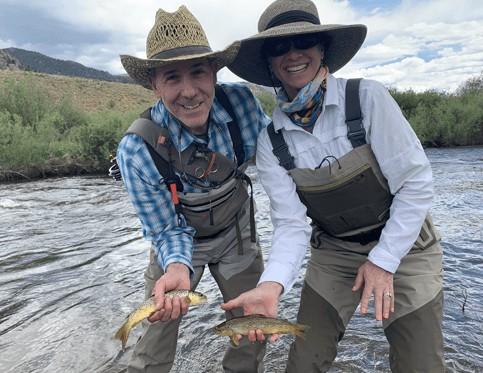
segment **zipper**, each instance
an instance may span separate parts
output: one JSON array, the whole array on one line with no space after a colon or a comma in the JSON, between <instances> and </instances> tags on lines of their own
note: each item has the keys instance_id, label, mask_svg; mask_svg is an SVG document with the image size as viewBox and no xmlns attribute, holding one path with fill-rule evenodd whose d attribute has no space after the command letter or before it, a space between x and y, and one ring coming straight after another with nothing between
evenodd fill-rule
<instances>
[{"instance_id":1,"label":"zipper","mask_svg":"<svg viewBox=\"0 0 483 373\"><path fill-rule=\"evenodd\" d=\"M211 211L213 207L215 207L221 204L230 198L235 192L236 188L231 189L228 193L213 201L208 202L208 203L193 205L188 205L185 203L183 203L183 207L195 212L202 212Z\"/></svg>"},{"instance_id":2,"label":"zipper","mask_svg":"<svg viewBox=\"0 0 483 373\"><path fill-rule=\"evenodd\" d=\"M320 192L329 191L337 188L346 183L351 179L361 173L371 168L371 165L365 164L342 178L334 180L334 181L323 185L311 186L300 186L302 187L297 186L297 189L304 192Z\"/></svg>"}]
</instances>

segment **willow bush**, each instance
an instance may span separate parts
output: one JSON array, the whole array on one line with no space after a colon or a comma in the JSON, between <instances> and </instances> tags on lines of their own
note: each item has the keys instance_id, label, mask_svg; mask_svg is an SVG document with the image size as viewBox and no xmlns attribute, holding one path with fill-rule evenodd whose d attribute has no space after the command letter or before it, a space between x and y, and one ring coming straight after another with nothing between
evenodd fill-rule
<instances>
[{"instance_id":1,"label":"willow bush","mask_svg":"<svg viewBox=\"0 0 483 373\"><path fill-rule=\"evenodd\" d=\"M11 116L18 115L21 119L21 125L34 128L42 120L45 115L51 111L51 102L49 98L38 85L34 84L32 80L28 78L18 81L11 79L6 80L4 84L0 88L0 112L8 113Z\"/></svg>"},{"instance_id":2,"label":"willow bush","mask_svg":"<svg viewBox=\"0 0 483 373\"><path fill-rule=\"evenodd\" d=\"M0 139L0 170L11 170L47 167L64 163L78 163L91 172L105 172L109 162L109 154L114 152L125 128L132 122L136 114L122 114L115 112L93 113L86 113L76 107L70 97L65 97L57 104L40 88L27 79L17 81L9 80L0 88L0 131L3 135Z\"/></svg>"},{"instance_id":3,"label":"willow bush","mask_svg":"<svg viewBox=\"0 0 483 373\"><path fill-rule=\"evenodd\" d=\"M129 125L138 115L137 113L122 114L114 112L99 113L91 114L87 124L78 128L73 134L78 140L81 150L80 154L83 158L88 159L92 162L95 168L101 170L106 170L109 165L110 157L115 154L118 144L123 134Z\"/></svg>"},{"instance_id":4,"label":"willow bush","mask_svg":"<svg viewBox=\"0 0 483 373\"><path fill-rule=\"evenodd\" d=\"M427 146L448 146L483 145L483 79L481 75L479 78L473 78L462 84L455 94L449 94L432 91L417 93L409 90L404 92L390 91L401 108L405 116L411 124L423 144Z\"/></svg>"}]
</instances>

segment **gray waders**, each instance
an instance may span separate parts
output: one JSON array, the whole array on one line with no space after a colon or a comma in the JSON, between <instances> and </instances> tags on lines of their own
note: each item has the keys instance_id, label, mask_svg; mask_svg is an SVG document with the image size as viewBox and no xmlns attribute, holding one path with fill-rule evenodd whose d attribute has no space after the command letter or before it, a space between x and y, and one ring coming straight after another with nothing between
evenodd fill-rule
<instances>
[{"instance_id":1,"label":"gray waders","mask_svg":"<svg viewBox=\"0 0 483 373\"><path fill-rule=\"evenodd\" d=\"M206 264L216 282L226 302L255 287L263 270L263 259L259 245L251 241L248 207L247 203L240 217L241 234L243 250L243 255L239 251L239 237L234 226L219 234L215 238L205 239L195 239L195 247L193 255L194 274L191 279L191 289L196 289L204 271ZM128 373L168 373L171 369L175 358L178 336L178 331L181 321L181 317L174 321L151 323L144 321L145 330L135 347L128 368ZM252 345L245 337L238 348L229 345L222 362L223 369L227 373L252 373L263 372L263 359L265 352L265 344L257 343ZM156 281L162 276L163 272L159 266L153 250L151 249L150 262L145 274L145 298L150 297ZM227 320L244 314L240 308L225 314Z\"/></svg>"},{"instance_id":2,"label":"gray waders","mask_svg":"<svg viewBox=\"0 0 483 373\"><path fill-rule=\"evenodd\" d=\"M311 242L311 258L308 264L297 322L310 326L305 340L297 337L290 350L287 368L288 373L327 372L337 354L337 344L342 338L348 323L359 304L362 291L352 292L358 269L367 259L369 253L376 244L389 215L392 198L386 181L370 147L365 140L365 130L362 124L358 92L359 80L348 80L346 90L346 121L348 128L348 137L355 149L339 158L328 155L316 169L297 169L281 132L275 132L272 123L268 128L274 154L293 179L299 196L313 222L313 232ZM439 243L440 238L428 214L418 238L409 253L402 259L394 278L395 311L388 320L383 321L384 330L390 345L390 365L393 372L408 373L437 373L444 372L442 324L442 251Z\"/></svg>"}]
</instances>

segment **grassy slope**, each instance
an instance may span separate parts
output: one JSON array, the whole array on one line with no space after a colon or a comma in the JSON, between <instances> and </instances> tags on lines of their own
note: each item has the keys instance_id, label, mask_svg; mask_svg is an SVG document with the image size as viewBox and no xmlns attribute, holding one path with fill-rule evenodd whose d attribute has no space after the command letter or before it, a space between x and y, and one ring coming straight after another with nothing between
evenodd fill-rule
<instances>
[{"instance_id":1,"label":"grassy slope","mask_svg":"<svg viewBox=\"0 0 483 373\"><path fill-rule=\"evenodd\" d=\"M31 79L33 83L45 88L46 92L55 102L59 102L62 98L67 97L71 98L73 103L80 109L87 112L97 112L114 110L120 112L127 112L138 108L143 109L151 105L154 101L154 97L152 92L138 85L112 82L91 79L79 78L20 71L0 70L0 86L8 79L19 79L26 78Z\"/></svg>"}]
</instances>

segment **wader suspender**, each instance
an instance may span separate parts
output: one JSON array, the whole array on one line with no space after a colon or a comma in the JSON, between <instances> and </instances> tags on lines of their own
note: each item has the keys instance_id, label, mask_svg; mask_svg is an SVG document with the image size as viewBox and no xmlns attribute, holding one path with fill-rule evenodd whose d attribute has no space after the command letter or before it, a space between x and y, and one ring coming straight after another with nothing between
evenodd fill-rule
<instances>
[{"instance_id":1,"label":"wader suspender","mask_svg":"<svg viewBox=\"0 0 483 373\"><path fill-rule=\"evenodd\" d=\"M226 93L220 85L215 85L215 95L220 102L223 108L231 115L232 121L228 123L228 127L233 145L237 161L237 167L244 163L245 159L245 155L242 140L239 126L237 125L236 118L233 107L226 94Z\"/></svg>"},{"instance_id":2,"label":"wader suspender","mask_svg":"<svg viewBox=\"0 0 483 373\"><path fill-rule=\"evenodd\" d=\"M347 81L346 88L345 107L346 123L348 127L348 137L353 147L354 148L366 144L365 136L367 135L362 123L362 116L360 108L359 87L361 78L358 79L350 79Z\"/></svg>"},{"instance_id":3,"label":"wader suspender","mask_svg":"<svg viewBox=\"0 0 483 373\"><path fill-rule=\"evenodd\" d=\"M169 162L165 161L154 149L151 144L146 142L148 150L158 170L163 177L166 185L171 194L171 198L175 208L175 211L178 217L178 224L181 224L182 205L180 204L177 192L178 191L182 192L184 188L182 183L178 175L174 172L174 168L172 165L172 144L169 145Z\"/></svg>"},{"instance_id":4,"label":"wader suspender","mask_svg":"<svg viewBox=\"0 0 483 373\"><path fill-rule=\"evenodd\" d=\"M215 94L220 103L226 111L230 114L232 121L228 123L228 127L233 145L237 161L237 166L239 166L245 162L245 155L239 126L237 125L236 118L233 107L226 93L220 85L215 85ZM253 188L251 180L244 172L240 175L247 183L250 187L250 222L251 242L256 242L255 223L254 207ZM236 224L237 236L239 244L239 248L238 252L241 256L243 253L243 248L241 244L241 233L239 223L239 214L236 214Z\"/></svg>"},{"instance_id":5,"label":"wader suspender","mask_svg":"<svg viewBox=\"0 0 483 373\"><path fill-rule=\"evenodd\" d=\"M360 78L356 79L348 79L346 86L345 109L346 119L346 123L348 127L348 137L353 147L354 148L366 144L365 136L366 132L362 123L362 116L360 108L359 90ZM273 153L279 161L280 165L288 171L295 168L294 159L290 153L288 147L281 131L275 131L273 122L268 125L267 130L273 149Z\"/></svg>"}]
</instances>

